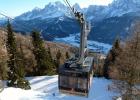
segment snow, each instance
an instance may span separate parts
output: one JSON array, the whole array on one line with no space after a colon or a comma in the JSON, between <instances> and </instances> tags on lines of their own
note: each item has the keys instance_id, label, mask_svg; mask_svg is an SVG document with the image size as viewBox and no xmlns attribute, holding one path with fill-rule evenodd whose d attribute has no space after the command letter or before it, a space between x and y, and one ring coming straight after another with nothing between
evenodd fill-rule
<instances>
[{"instance_id":1,"label":"snow","mask_svg":"<svg viewBox=\"0 0 140 100\"><path fill-rule=\"evenodd\" d=\"M0 100L38 100L39 95L42 95L42 93L37 91L29 90L24 90L16 88L17 89L13 88L5 88L4 90L0 95Z\"/></svg>"},{"instance_id":2,"label":"snow","mask_svg":"<svg viewBox=\"0 0 140 100\"><path fill-rule=\"evenodd\" d=\"M69 12L67 7L62 3L58 1L54 2L51 2L45 6L46 7L42 9L40 8L35 9L37 8L35 8L31 11L25 13L21 15L16 17L16 19L25 20L29 20L37 18L44 19L54 18L59 17L64 17L67 12Z\"/></svg>"},{"instance_id":3,"label":"snow","mask_svg":"<svg viewBox=\"0 0 140 100\"><path fill-rule=\"evenodd\" d=\"M91 50L95 51L99 51L105 54L107 54L110 49L111 49L112 45L103 43L96 41L88 40L88 48ZM80 41L79 37L79 33L75 34L70 34L70 36L62 38L55 38L54 41L65 43L70 44L74 46L79 47L79 43Z\"/></svg>"},{"instance_id":4,"label":"snow","mask_svg":"<svg viewBox=\"0 0 140 100\"><path fill-rule=\"evenodd\" d=\"M123 15L131 12L135 12L140 11L140 0L114 0L112 3L107 6L103 6L91 5L87 8L81 8L76 2L76 4L72 6L77 10L84 13L86 16L87 14L87 19L92 20L93 20L93 19L97 21L98 20L102 20L104 18L108 18L117 16L119 17ZM69 17L73 17L69 14L70 12L68 8L68 7L59 1L57 2L51 2L45 6L46 7L42 9L38 8L33 9L33 10L23 14L19 16L17 16L18 19L27 20L29 20L37 18L45 19L58 17L62 17L66 16Z\"/></svg>"},{"instance_id":5,"label":"snow","mask_svg":"<svg viewBox=\"0 0 140 100\"><path fill-rule=\"evenodd\" d=\"M5 86L5 88L0 94L0 100L112 100L112 97L117 95L118 94L111 92L113 91L108 91L108 84L109 86L112 82L113 81L102 78L93 78L93 80L89 95L89 97L84 97L68 95L59 93L58 86L58 76L56 75L52 76L45 76L33 77L29 77L27 78L29 81L31 85L32 90L24 90L17 88L9 88Z\"/></svg>"},{"instance_id":6,"label":"snow","mask_svg":"<svg viewBox=\"0 0 140 100\"><path fill-rule=\"evenodd\" d=\"M124 14L132 12L135 12L140 11L139 6L140 8L140 0L114 0L114 2L111 2L113 3L109 5L108 8L108 13L106 14L110 15L107 17L111 17L118 16L118 17L123 15Z\"/></svg>"},{"instance_id":7,"label":"snow","mask_svg":"<svg viewBox=\"0 0 140 100\"><path fill-rule=\"evenodd\" d=\"M64 20L64 17L60 17L59 20L62 21Z\"/></svg>"},{"instance_id":8,"label":"snow","mask_svg":"<svg viewBox=\"0 0 140 100\"><path fill-rule=\"evenodd\" d=\"M122 98L120 97L116 100L122 100Z\"/></svg>"}]
</instances>

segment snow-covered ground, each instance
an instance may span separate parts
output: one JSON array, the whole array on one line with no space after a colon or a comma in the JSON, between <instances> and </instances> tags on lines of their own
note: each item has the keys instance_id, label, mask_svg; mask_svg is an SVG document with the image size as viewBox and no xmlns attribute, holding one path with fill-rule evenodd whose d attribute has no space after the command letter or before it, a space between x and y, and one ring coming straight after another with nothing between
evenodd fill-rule
<instances>
[{"instance_id":1,"label":"snow-covered ground","mask_svg":"<svg viewBox=\"0 0 140 100\"><path fill-rule=\"evenodd\" d=\"M58 77L57 75L55 76L47 76L33 77L27 78L29 81L31 85L32 90L24 90L17 88L9 88L5 86L5 90L0 93L0 100L112 100L112 97L117 95L117 94L110 91L108 91L108 84L109 86L112 82L111 80L107 80L103 78L93 78L93 81L92 86L90 90L89 97L84 97L68 95L59 93L58 86Z\"/></svg>"},{"instance_id":2,"label":"snow-covered ground","mask_svg":"<svg viewBox=\"0 0 140 100\"><path fill-rule=\"evenodd\" d=\"M110 50L112 46L109 44L107 44L95 41L90 40L86 41L88 42L88 48L92 50L96 51L100 52L99 51L105 54L107 54L109 50ZM55 40L53 41L61 42L73 45L79 47L79 43L80 41L79 37L79 33L75 34L71 34L70 36L62 38L55 38Z\"/></svg>"}]
</instances>

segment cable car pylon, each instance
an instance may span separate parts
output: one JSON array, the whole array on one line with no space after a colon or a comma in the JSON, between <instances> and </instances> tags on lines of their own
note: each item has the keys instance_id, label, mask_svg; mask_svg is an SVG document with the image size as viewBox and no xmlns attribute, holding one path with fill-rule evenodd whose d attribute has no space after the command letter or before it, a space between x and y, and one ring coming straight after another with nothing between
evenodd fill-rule
<instances>
[{"instance_id":1,"label":"cable car pylon","mask_svg":"<svg viewBox=\"0 0 140 100\"><path fill-rule=\"evenodd\" d=\"M87 37L91 29L91 28L90 24L86 21L84 14L75 10L75 9L71 7L70 2L69 4L68 0L64 0L64 1L70 10L73 14L76 19L79 23L81 29L80 36L80 42L79 53L78 57L72 58L65 62L64 65L59 68L59 72L58 83L59 91L63 93L71 94L75 95L88 96L92 81L93 74L93 70L94 60L92 56L89 56L87 46Z\"/></svg>"}]
</instances>

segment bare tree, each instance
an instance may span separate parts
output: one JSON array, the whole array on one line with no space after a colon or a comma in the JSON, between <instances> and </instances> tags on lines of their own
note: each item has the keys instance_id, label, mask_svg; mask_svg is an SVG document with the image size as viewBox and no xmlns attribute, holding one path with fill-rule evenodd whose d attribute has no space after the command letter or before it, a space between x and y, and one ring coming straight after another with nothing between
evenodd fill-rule
<instances>
[{"instance_id":1,"label":"bare tree","mask_svg":"<svg viewBox=\"0 0 140 100\"><path fill-rule=\"evenodd\" d=\"M132 37L127 40L125 45L122 51L118 57L117 58L115 62L115 66L117 67L119 74L119 78L121 81L116 82L118 89L120 89L122 94L123 94L123 100L138 100L140 99L139 95L140 91L138 87L140 87L136 84L140 84L140 29L139 31L140 27L140 24L138 24L133 30Z\"/></svg>"}]
</instances>

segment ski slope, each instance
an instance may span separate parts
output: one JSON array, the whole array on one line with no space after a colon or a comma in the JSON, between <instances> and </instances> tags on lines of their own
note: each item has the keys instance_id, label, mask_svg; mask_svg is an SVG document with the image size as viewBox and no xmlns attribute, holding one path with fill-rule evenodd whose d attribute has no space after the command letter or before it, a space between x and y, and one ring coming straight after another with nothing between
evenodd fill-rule
<instances>
[{"instance_id":1,"label":"ski slope","mask_svg":"<svg viewBox=\"0 0 140 100\"><path fill-rule=\"evenodd\" d=\"M17 88L9 88L5 86L5 90L0 93L0 100L112 100L112 97L116 96L117 94L110 91L108 91L108 84L109 86L112 82L111 80L107 80L103 78L94 78L93 81L92 86L89 95L88 99L87 97L85 97L75 96L63 94L59 93L58 86L58 77L57 75L55 76L47 76L31 77L27 78L29 81L31 85L32 90L24 90Z\"/></svg>"}]
</instances>

